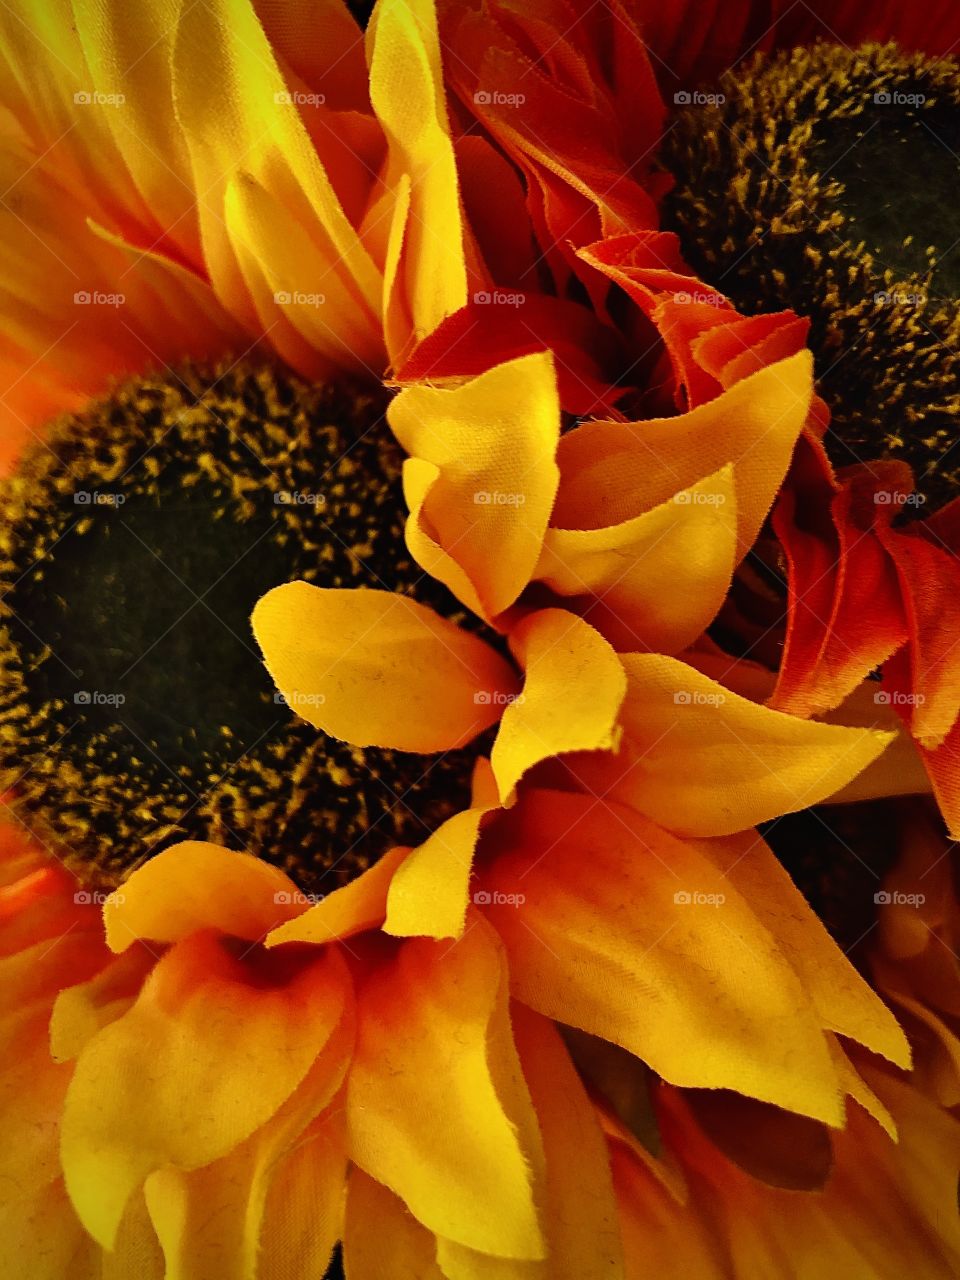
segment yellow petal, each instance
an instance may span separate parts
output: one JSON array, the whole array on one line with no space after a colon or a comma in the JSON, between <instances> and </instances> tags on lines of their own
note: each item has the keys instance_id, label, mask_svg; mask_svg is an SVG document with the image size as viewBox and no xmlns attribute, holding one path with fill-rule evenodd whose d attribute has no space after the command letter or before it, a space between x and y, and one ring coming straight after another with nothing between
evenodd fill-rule
<instances>
[{"instance_id":1,"label":"yellow petal","mask_svg":"<svg viewBox=\"0 0 960 1280\"><path fill-rule=\"evenodd\" d=\"M624 747L618 759L576 762L579 775L592 786L629 804L671 830L697 835L724 835L741 831L760 822L819 803L841 789L878 757L895 736L891 733L801 720L742 698L679 660L655 654L621 654L629 689L620 714L624 730Z\"/></svg>"},{"instance_id":2,"label":"yellow petal","mask_svg":"<svg viewBox=\"0 0 960 1280\"><path fill-rule=\"evenodd\" d=\"M542 1258L544 1246L531 1183L539 1179L543 1161L536 1122L509 1033L504 957L494 932L480 919L453 945L420 939L403 942L394 958L378 968L359 995L357 1044L348 1084L347 1112L353 1162L399 1195L416 1218L430 1230L476 1250L513 1258Z\"/></svg>"},{"instance_id":3,"label":"yellow petal","mask_svg":"<svg viewBox=\"0 0 960 1280\"><path fill-rule=\"evenodd\" d=\"M296 581L273 589L258 601L253 613L253 629L267 666L279 689L302 717L325 732L359 746L377 746L424 753L463 747L498 718L504 701L516 690L516 680L508 664L486 643L409 598L381 590L324 589Z\"/></svg>"},{"instance_id":4,"label":"yellow petal","mask_svg":"<svg viewBox=\"0 0 960 1280\"><path fill-rule=\"evenodd\" d=\"M133 1004L148 973L157 959L156 954L145 946L130 948L114 959L99 973L87 981L69 987L58 994L50 1019L50 1051L54 1061L63 1062L75 1058L86 1044L100 1029L124 1014Z\"/></svg>"},{"instance_id":5,"label":"yellow petal","mask_svg":"<svg viewBox=\"0 0 960 1280\"><path fill-rule=\"evenodd\" d=\"M336 953L319 953L313 962L295 965L229 949L216 934L202 932L180 942L159 961L130 1011L98 1033L81 1052L68 1092L62 1119L61 1156L70 1198L88 1232L110 1249L130 1193L151 1173L168 1164L191 1170L224 1156L270 1118L298 1086L341 1018L348 978Z\"/></svg>"},{"instance_id":6,"label":"yellow petal","mask_svg":"<svg viewBox=\"0 0 960 1280\"><path fill-rule=\"evenodd\" d=\"M224 1157L192 1172L168 1166L151 1174L146 1181L146 1200L166 1258L166 1280L266 1280L286 1264L286 1276L298 1273L290 1261L290 1250L300 1248L299 1270L322 1276L342 1227L342 1201L346 1165L341 1106L334 1096L342 1084L352 1045L352 1020L344 1018L321 1052L304 1081L270 1121Z\"/></svg>"},{"instance_id":7,"label":"yellow petal","mask_svg":"<svg viewBox=\"0 0 960 1280\"><path fill-rule=\"evenodd\" d=\"M721 839L696 841L696 847L751 905L755 914L777 941L778 947L788 960L820 1018L823 1026L860 1044L907 1070L910 1066L910 1049L905 1035L890 1010L857 971L831 937L764 840L754 830Z\"/></svg>"},{"instance_id":8,"label":"yellow petal","mask_svg":"<svg viewBox=\"0 0 960 1280\"><path fill-rule=\"evenodd\" d=\"M400 392L387 411L391 427L407 453L437 468L437 478L421 502L418 515L420 534L407 539L412 555L422 551L427 537L465 573L488 618L500 613L516 600L535 570L560 478L555 459L560 427L560 410L552 355L543 352L504 363L452 389L412 386ZM456 592L459 582L436 549L421 563Z\"/></svg>"},{"instance_id":9,"label":"yellow petal","mask_svg":"<svg viewBox=\"0 0 960 1280\"><path fill-rule=\"evenodd\" d=\"M573 793L529 792L491 834L491 859L477 875L491 903L484 909L507 947L513 992L524 1003L551 1017L623 1046L672 1083L689 1087L729 1088L835 1125L843 1123L838 1081L823 1028L786 956L735 887L691 845L677 840L631 810Z\"/></svg>"},{"instance_id":10,"label":"yellow petal","mask_svg":"<svg viewBox=\"0 0 960 1280\"><path fill-rule=\"evenodd\" d=\"M535 576L561 595L580 599L575 607L621 651L645 650L676 653L693 642L715 617L728 591L736 557L737 519L732 464L678 493L651 510L614 526L586 529L548 528Z\"/></svg>"},{"instance_id":11,"label":"yellow petal","mask_svg":"<svg viewBox=\"0 0 960 1280\"><path fill-rule=\"evenodd\" d=\"M408 855L408 849L397 847L386 854L360 876L330 894L295 918L273 930L265 939L265 946L269 948L288 942L323 944L372 928L379 928L386 914L388 889L397 869Z\"/></svg>"},{"instance_id":12,"label":"yellow petal","mask_svg":"<svg viewBox=\"0 0 960 1280\"><path fill-rule=\"evenodd\" d=\"M472 808L455 815L442 824L422 845L412 851L394 875L388 894L384 931L397 936L460 937L464 931L474 851L487 808Z\"/></svg>"},{"instance_id":13,"label":"yellow petal","mask_svg":"<svg viewBox=\"0 0 960 1280\"><path fill-rule=\"evenodd\" d=\"M614 1280L622 1274L623 1263L608 1151L594 1108L554 1025L531 1011L516 1005L514 1016L514 1029L521 1060L543 1135L546 1159L546 1222L551 1280Z\"/></svg>"},{"instance_id":14,"label":"yellow petal","mask_svg":"<svg viewBox=\"0 0 960 1280\"><path fill-rule=\"evenodd\" d=\"M282 317L295 324L299 318L285 316L285 298L274 299L267 315L253 309L239 261L244 252L279 276L295 270L288 246L295 244L300 261L295 288L307 293L336 294L342 304L340 320L350 329L368 334L364 352L378 346L381 276L344 210L280 70L252 4L230 0L212 0L181 11L173 54L173 95L191 165L194 189L203 195L197 205L205 262L218 297L254 332L261 332ZM268 194L273 214L281 220L287 240L267 228L262 215L265 205L236 204L227 217L227 193L245 185ZM324 105L312 109L323 115Z\"/></svg>"},{"instance_id":15,"label":"yellow petal","mask_svg":"<svg viewBox=\"0 0 960 1280\"><path fill-rule=\"evenodd\" d=\"M388 1277L408 1277L412 1280L446 1280L435 1261L435 1239L407 1210L400 1199L384 1186L369 1177L360 1169L354 1168L349 1177L343 1245L345 1269L351 1280L384 1280Z\"/></svg>"},{"instance_id":16,"label":"yellow petal","mask_svg":"<svg viewBox=\"0 0 960 1280\"><path fill-rule=\"evenodd\" d=\"M383 301L392 363L399 365L414 343L430 334L445 317L467 304L467 278L456 160L447 120L436 13L432 0L380 0L367 33L370 56L370 98L390 145L385 185L391 190L404 178L408 181L409 200L398 200L391 237L402 246L392 295ZM407 315L413 323L413 334L405 323Z\"/></svg>"},{"instance_id":17,"label":"yellow petal","mask_svg":"<svg viewBox=\"0 0 960 1280\"><path fill-rule=\"evenodd\" d=\"M738 527L738 559L742 558L755 540L789 465L795 443L807 417L812 394L812 355L804 351L754 373L707 403L678 417L632 423L600 422L586 424L564 436L558 451L562 480L552 523L562 528L583 529L618 524L660 504L729 463L733 463Z\"/></svg>"},{"instance_id":18,"label":"yellow petal","mask_svg":"<svg viewBox=\"0 0 960 1280\"><path fill-rule=\"evenodd\" d=\"M165 850L139 868L104 904L104 919L108 944L117 953L141 939L162 943L175 942L207 927L256 942L277 924L298 914L303 908L297 904L296 888L286 875L277 868L249 854L237 852L206 842L186 841Z\"/></svg>"},{"instance_id":19,"label":"yellow petal","mask_svg":"<svg viewBox=\"0 0 960 1280\"><path fill-rule=\"evenodd\" d=\"M565 752L598 750L615 747L618 741L617 718L628 685L620 661L608 642L583 620L561 609L547 609L527 616L511 634L512 645L526 673L522 694L504 709L501 726L490 757L503 803L507 803L523 773L544 759Z\"/></svg>"}]
</instances>

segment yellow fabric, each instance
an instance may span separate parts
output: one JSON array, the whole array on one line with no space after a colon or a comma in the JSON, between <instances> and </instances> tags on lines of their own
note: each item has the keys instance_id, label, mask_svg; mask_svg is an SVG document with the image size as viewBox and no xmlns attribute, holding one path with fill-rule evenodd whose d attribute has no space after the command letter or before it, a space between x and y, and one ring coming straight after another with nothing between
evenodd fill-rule
<instances>
[{"instance_id":1,"label":"yellow fabric","mask_svg":"<svg viewBox=\"0 0 960 1280\"><path fill-rule=\"evenodd\" d=\"M576 794L530 791L498 826L477 885L491 900L485 911L508 949L513 994L541 1013L623 1046L672 1083L689 1087L728 1088L837 1126L844 1120L838 1078L821 1020L779 943L735 887L692 845L678 840L628 809Z\"/></svg>"},{"instance_id":2,"label":"yellow fabric","mask_svg":"<svg viewBox=\"0 0 960 1280\"><path fill-rule=\"evenodd\" d=\"M656 506L728 464L733 464L738 526L738 561L750 550L787 470L795 443L807 417L812 395L812 355L803 351L747 377L706 404L677 417L632 423L598 422L585 424L562 438L558 453L562 479L552 523L566 529L594 529L620 523Z\"/></svg>"},{"instance_id":3,"label":"yellow fabric","mask_svg":"<svg viewBox=\"0 0 960 1280\"><path fill-rule=\"evenodd\" d=\"M453 816L436 829L420 847L412 851L393 876L388 893L384 932L398 936L460 937L464 931L474 850L487 808L471 808Z\"/></svg>"},{"instance_id":4,"label":"yellow fabric","mask_svg":"<svg viewBox=\"0 0 960 1280\"><path fill-rule=\"evenodd\" d=\"M728 591L736 555L737 523L733 465L728 465L650 510L614 526L586 529L548 528L535 577L563 596L582 597L581 611L620 651L651 650L676 654L700 636L716 615ZM589 597L599 599L598 608Z\"/></svg>"},{"instance_id":5,"label":"yellow fabric","mask_svg":"<svg viewBox=\"0 0 960 1280\"><path fill-rule=\"evenodd\" d=\"M432 1234L419 1224L390 1190L366 1175L361 1169L353 1168L349 1177L345 1218L344 1253L345 1269L351 1280L384 1280L389 1277L406 1280L446 1280L435 1262L435 1242Z\"/></svg>"},{"instance_id":6,"label":"yellow fabric","mask_svg":"<svg viewBox=\"0 0 960 1280\"><path fill-rule=\"evenodd\" d=\"M257 984L249 955L238 958L225 948L219 935L204 931L180 942L158 962L130 1011L98 1033L81 1051L68 1092L62 1119L61 1156L68 1190L81 1221L96 1240L110 1249L129 1196L149 1174L169 1164L188 1171L223 1157L270 1118L302 1081L342 1015L348 979L338 955L325 953L284 977Z\"/></svg>"},{"instance_id":7,"label":"yellow fabric","mask_svg":"<svg viewBox=\"0 0 960 1280\"><path fill-rule=\"evenodd\" d=\"M386 914L387 894L392 878L410 852L402 846L389 851L363 874L330 894L295 918L273 930L263 941L268 948L287 942L323 944L350 936L361 931L379 928Z\"/></svg>"},{"instance_id":8,"label":"yellow fabric","mask_svg":"<svg viewBox=\"0 0 960 1280\"><path fill-rule=\"evenodd\" d=\"M560 429L560 410L552 355L545 352L508 361L452 389L414 386L402 390L387 410L390 425L407 454L436 468L434 483L426 490L429 473L421 468L408 492L419 501L410 520L418 521L407 535L411 553L456 593L464 573L488 617L493 617L514 603L536 569L559 478L555 458Z\"/></svg>"},{"instance_id":9,"label":"yellow fabric","mask_svg":"<svg viewBox=\"0 0 960 1280\"><path fill-rule=\"evenodd\" d=\"M396 955L380 964L358 996L358 1035L346 1096L351 1159L365 1171L399 1195L414 1216L430 1230L480 1252L518 1258L540 1258L545 1248L532 1186L542 1165L536 1121L506 1025L505 961L495 934L478 918L456 944L418 939L403 942Z\"/></svg>"},{"instance_id":10,"label":"yellow fabric","mask_svg":"<svg viewBox=\"0 0 960 1280\"><path fill-rule=\"evenodd\" d=\"M618 741L617 717L628 686L620 661L607 641L578 617L561 609L546 609L527 616L511 632L511 645L526 675L521 695L504 709L500 728L490 756L502 803L508 804L521 777L538 762L565 752L601 750L615 747Z\"/></svg>"},{"instance_id":11,"label":"yellow fabric","mask_svg":"<svg viewBox=\"0 0 960 1280\"><path fill-rule=\"evenodd\" d=\"M504 701L516 691L516 680L508 664L486 643L407 597L380 590L323 589L296 581L273 589L258 601L252 616L253 631L277 686L300 716L329 734L361 746L376 746L416 752L436 752L464 746L498 718Z\"/></svg>"},{"instance_id":12,"label":"yellow fabric","mask_svg":"<svg viewBox=\"0 0 960 1280\"><path fill-rule=\"evenodd\" d=\"M174 942L204 928L213 928L257 943L280 921L293 917L304 908L296 902L296 887L283 872L258 858L206 842L188 841L168 848L141 866L104 904L104 919L107 941L111 949L119 953L141 938L158 943Z\"/></svg>"},{"instance_id":13,"label":"yellow fabric","mask_svg":"<svg viewBox=\"0 0 960 1280\"><path fill-rule=\"evenodd\" d=\"M467 304L467 281L463 227L456 162L448 125L434 0L380 0L367 33L370 67L370 98L390 144L386 180L388 190L399 189L402 178L408 183L409 199L398 199L390 232L398 261L393 285L383 303L389 352L394 365L399 365L412 344L431 333L445 317Z\"/></svg>"},{"instance_id":14,"label":"yellow fabric","mask_svg":"<svg viewBox=\"0 0 960 1280\"><path fill-rule=\"evenodd\" d=\"M618 758L577 761L578 774L590 785L633 806L671 830L696 835L724 835L741 831L768 819L821 802L840 790L878 757L896 735L888 732L803 721L740 697L679 660L656 654L621 655L629 686L621 713L624 735L622 750Z\"/></svg>"}]
</instances>

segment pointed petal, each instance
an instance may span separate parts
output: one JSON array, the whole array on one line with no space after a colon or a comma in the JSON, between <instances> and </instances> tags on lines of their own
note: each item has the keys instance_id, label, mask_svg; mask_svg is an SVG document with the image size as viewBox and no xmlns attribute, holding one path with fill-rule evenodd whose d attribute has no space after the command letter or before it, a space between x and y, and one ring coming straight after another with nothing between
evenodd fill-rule
<instances>
[{"instance_id":1,"label":"pointed petal","mask_svg":"<svg viewBox=\"0 0 960 1280\"><path fill-rule=\"evenodd\" d=\"M353 1162L399 1195L417 1219L429 1229L476 1250L516 1258L542 1258L544 1245L534 1201L534 1184L543 1164L535 1115L521 1075L508 1026L505 961L495 933L480 919L453 945L418 939L402 943L392 960L380 966L360 994L357 1044L348 1087L347 1112Z\"/></svg>"},{"instance_id":2,"label":"pointed petal","mask_svg":"<svg viewBox=\"0 0 960 1280\"><path fill-rule=\"evenodd\" d=\"M275 588L257 602L252 618L254 633L276 684L299 714L324 732L360 746L377 746L422 753L448 750L465 745L496 720L503 701L514 692L517 683L507 663L483 641L407 597L380 590L321 589L300 581Z\"/></svg>"}]
</instances>

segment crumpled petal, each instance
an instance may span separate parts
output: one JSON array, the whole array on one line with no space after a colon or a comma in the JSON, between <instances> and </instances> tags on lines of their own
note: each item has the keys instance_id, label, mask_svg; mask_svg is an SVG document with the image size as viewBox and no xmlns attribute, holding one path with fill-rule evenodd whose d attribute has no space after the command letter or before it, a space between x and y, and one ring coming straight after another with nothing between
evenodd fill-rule
<instances>
[{"instance_id":1,"label":"crumpled petal","mask_svg":"<svg viewBox=\"0 0 960 1280\"><path fill-rule=\"evenodd\" d=\"M587 618L619 651L645 650L674 653L694 642L716 616L729 588L736 557L737 522L733 467L729 463L714 474L677 493L653 509L613 526L587 529L548 528L535 576L558 594L571 598L569 606Z\"/></svg>"},{"instance_id":2,"label":"crumpled petal","mask_svg":"<svg viewBox=\"0 0 960 1280\"><path fill-rule=\"evenodd\" d=\"M516 690L516 679L507 663L485 642L408 597L382 590L318 588L301 581L274 588L257 602L251 622L267 666L279 689L302 717L325 732L359 746L377 746L424 753L448 750L465 745L498 719L501 706Z\"/></svg>"},{"instance_id":3,"label":"crumpled petal","mask_svg":"<svg viewBox=\"0 0 960 1280\"><path fill-rule=\"evenodd\" d=\"M360 876L337 889L293 919L273 930L264 940L264 945L269 948L288 942L323 944L381 925L386 915L388 890L397 869L408 855L408 849L397 847L388 852Z\"/></svg>"},{"instance_id":4,"label":"crumpled petal","mask_svg":"<svg viewBox=\"0 0 960 1280\"><path fill-rule=\"evenodd\" d=\"M693 845L678 840L627 808L574 793L528 792L491 834L477 883L490 902L483 910L505 942L514 996L543 1014L624 1046L670 1082L689 1087L728 1088L836 1126L844 1122L839 1080L823 1025L787 955L737 888Z\"/></svg>"},{"instance_id":5,"label":"crumpled petal","mask_svg":"<svg viewBox=\"0 0 960 1280\"><path fill-rule=\"evenodd\" d=\"M808 721L785 715L737 695L678 659L654 654L621 654L629 689L620 714L625 737L619 758L576 761L579 776L642 812L670 830L696 835L727 835L829 798L871 764L896 737L895 733Z\"/></svg>"},{"instance_id":6,"label":"crumpled petal","mask_svg":"<svg viewBox=\"0 0 960 1280\"><path fill-rule=\"evenodd\" d=\"M459 583L436 553L430 563L422 559L424 539L429 539L465 573L488 618L513 604L534 573L556 493L559 476L555 459L560 432L560 411L553 357L548 353L537 353L504 363L451 389L415 385L400 392L387 411L390 425L407 454L438 469L429 489L420 481L408 528L408 545L421 564L457 593Z\"/></svg>"},{"instance_id":7,"label":"crumpled petal","mask_svg":"<svg viewBox=\"0 0 960 1280\"><path fill-rule=\"evenodd\" d=\"M62 1119L61 1157L70 1198L86 1229L106 1248L111 1248L129 1196L149 1174L169 1164L188 1171L225 1156L275 1113L301 1082L340 1019L350 980L338 955L325 951L308 961L228 947L223 938L208 930L180 941L157 964L130 1011L98 1033L81 1051L68 1091Z\"/></svg>"},{"instance_id":8,"label":"crumpled petal","mask_svg":"<svg viewBox=\"0 0 960 1280\"><path fill-rule=\"evenodd\" d=\"M473 807L450 817L420 846L409 854L393 876L387 896L387 912L383 927L385 932L399 937L426 936L437 938L460 937L465 927L474 852L484 817L490 811L489 807Z\"/></svg>"},{"instance_id":9,"label":"crumpled petal","mask_svg":"<svg viewBox=\"0 0 960 1280\"><path fill-rule=\"evenodd\" d=\"M591 421L564 436L557 451L562 478L551 523L562 528L592 528L618 524L662 503L727 464L733 463L738 527L738 560L747 554L758 533L786 473L795 444L806 419L812 398L812 358L809 351L802 351L746 377L705 404L676 417L629 423Z\"/></svg>"},{"instance_id":10,"label":"crumpled petal","mask_svg":"<svg viewBox=\"0 0 960 1280\"><path fill-rule=\"evenodd\" d=\"M616 720L628 686L620 661L609 644L588 624L562 609L545 609L527 616L511 632L511 644L526 674L522 693L504 709L500 729L491 753L491 762L503 804L508 804L521 777L538 762L561 753L615 748L620 738Z\"/></svg>"},{"instance_id":11,"label":"crumpled petal","mask_svg":"<svg viewBox=\"0 0 960 1280\"><path fill-rule=\"evenodd\" d=\"M535 1201L544 1163L535 1114L521 1074L508 1024L505 962L499 942L484 921L478 919L454 945L421 939L408 940L371 975L358 997L358 1036L348 1087L347 1110L351 1157L355 1164L399 1195L414 1216L432 1231L478 1251L511 1258L542 1258L545 1246Z\"/></svg>"}]
</instances>

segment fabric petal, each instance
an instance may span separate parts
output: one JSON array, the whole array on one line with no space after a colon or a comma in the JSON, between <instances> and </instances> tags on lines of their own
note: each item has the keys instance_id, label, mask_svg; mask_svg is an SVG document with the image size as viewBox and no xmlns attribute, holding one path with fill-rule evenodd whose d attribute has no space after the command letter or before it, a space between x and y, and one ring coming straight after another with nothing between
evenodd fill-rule
<instances>
[{"instance_id":1,"label":"fabric petal","mask_svg":"<svg viewBox=\"0 0 960 1280\"><path fill-rule=\"evenodd\" d=\"M464 934L474 851L487 808L471 808L453 816L441 825L424 843L408 855L393 877L388 893L384 931L398 937L420 936L457 938Z\"/></svg>"},{"instance_id":2,"label":"fabric petal","mask_svg":"<svg viewBox=\"0 0 960 1280\"><path fill-rule=\"evenodd\" d=\"M103 1029L82 1050L70 1084L63 1113L61 1155L70 1198L88 1231L106 1248L112 1247L127 1199L148 1174L170 1163L182 1169L197 1168L225 1155L274 1114L302 1080L341 1017L348 979L339 958L326 952L308 963L280 956L275 963L229 946L211 931L185 938L159 961L130 1012Z\"/></svg>"},{"instance_id":3,"label":"fabric petal","mask_svg":"<svg viewBox=\"0 0 960 1280\"><path fill-rule=\"evenodd\" d=\"M345 1270L352 1280L383 1280L388 1276L409 1276L413 1280L446 1280L435 1261L436 1245L432 1234L417 1221L393 1192L364 1173L362 1169L354 1168L350 1174L347 1193L344 1240L344 1256Z\"/></svg>"},{"instance_id":4,"label":"fabric petal","mask_svg":"<svg viewBox=\"0 0 960 1280\"><path fill-rule=\"evenodd\" d=\"M607 641L587 623L562 609L545 609L525 617L511 633L511 644L526 674L522 693L504 709L500 729L490 756L502 803L508 803L520 778L538 762L561 753L615 748L619 740L617 719L628 685L619 659Z\"/></svg>"},{"instance_id":5,"label":"fabric petal","mask_svg":"<svg viewBox=\"0 0 960 1280\"><path fill-rule=\"evenodd\" d=\"M552 522L562 528L593 528L615 525L663 503L677 493L732 462L734 469L738 530L738 560L746 554L755 539L787 470L794 446L807 417L812 395L812 356L806 350L745 377L711 401L677 417L630 423L598 422L584 424L564 437L557 452L562 478Z\"/></svg>"},{"instance_id":6,"label":"fabric petal","mask_svg":"<svg viewBox=\"0 0 960 1280\"><path fill-rule=\"evenodd\" d=\"M372 975L360 993L357 1045L348 1085L347 1110L352 1159L359 1167L398 1194L416 1218L430 1230L475 1250L505 1257L535 1259L543 1256L544 1244L534 1196L544 1162L535 1116L520 1070L509 1029L505 961L495 933L481 920L477 920L453 946L423 939L406 940Z\"/></svg>"},{"instance_id":7,"label":"fabric petal","mask_svg":"<svg viewBox=\"0 0 960 1280\"><path fill-rule=\"evenodd\" d=\"M259 600L252 615L253 630L269 671L281 692L302 717L325 732L359 746L377 746L424 753L448 750L465 745L497 719L502 702L514 693L517 681L506 662L485 642L408 597L381 590L322 589L299 581L275 588Z\"/></svg>"},{"instance_id":8,"label":"fabric petal","mask_svg":"<svg viewBox=\"0 0 960 1280\"><path fill-rule=\"evenodd\" d=\"M268 949L287 942L325 944L382 925L387 911L387 894L393 878L409 852L406 848L398 847L389 851L360 876L330 894L295 918L273 930L263 941Z\"/></svg>"},{"instance_id":9,"label":"fabric petal","mask_svg":"<svg viewBox=\"0 0 960 1280\"><path fill-rule=\"evenodd\" d=\"M273 926L301 912L295 886L283 872L258 858L206 842L188 840L163 851L136 870L120 889L109 897L103 909L108 946L120 953L140 939L161 943L175 942L207 927L258 943Z\"/></svg>"},{"instance_id":10,"label":"fabric petal","mask_svg":"<svg viewBox=\"0 0 960 1280\"><path fill-rule=\"evenodd\" d=\"M786 955L736 888L693 845L680 841L623 807L575 794L530 791L491 834L489 860L477 877L490 905L483 909L503 940L509 956L512 988L517 998L541 1013L623 1046L671 1082L690 1087L729 1088L836 1126L843 1123L838 1078L822 1025Z\"/></svg>"},{"instance_id":11,"label":"fabric petal","mask_svg":"<svg viewBox=\"0 0 960 1280\"><path fill-rule=\"evenodd\" d=\"M777 712L737 695L677 659L653 654L620 655L629 683L621 714L624 731L623 751L618 759L576 762L580 776L641 811L671 830L696 835L727 835L825 800L846 785L879 756L896 735L890 732L805 721Z\"/></svg>"},{"instance_id":12,"label":"fabric petal","mask_svg":"<svg viewBox=\"0 0 960 1280\"><path fill-rule=\"evenodd\" d=\"M558 475L555 457L560 431L560 411L553 357L541 352L502 364L451 389L412 385L401 392L388 409L389 424L407 453L438 468L437 479L423 498L417 517L422 536L428 535L466 574L488 617L495 616L514 603L535 570L557 489ZM456 592L458 583L438 568L439 556L431 564L420 562ZM408 543L416 556L422 544L408 533Z\"/></svg>"},{"instance_id":13,"label":"fabric petal","mask_svg":"<svg viewBox=\"0 0 960 1280\"><path fill-rule=\"evenodd\" d=\"M736 555L737 519L733 468L731 464L677 494L649 511L616 525L593 530L548 528L535 576L558 594L572 598L569 606L587 618L620 651L650 650L675 654L693 642L716 616L729 588Z\"/></svg>"}]
</instances>

